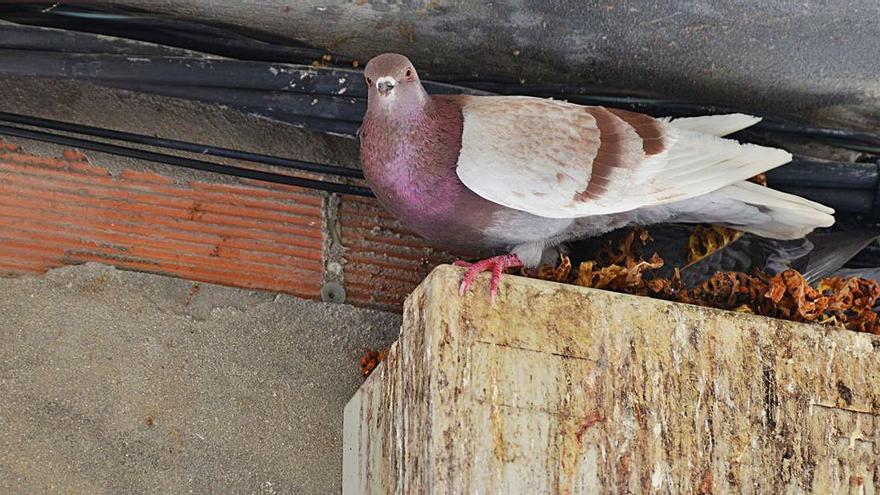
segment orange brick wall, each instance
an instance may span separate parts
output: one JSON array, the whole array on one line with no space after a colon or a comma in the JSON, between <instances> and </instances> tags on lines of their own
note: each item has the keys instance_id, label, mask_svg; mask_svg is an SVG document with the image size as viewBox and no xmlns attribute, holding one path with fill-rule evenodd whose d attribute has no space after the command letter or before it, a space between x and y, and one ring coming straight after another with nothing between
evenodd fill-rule
<instances>
[{"instance_id":1,"label":"orange brick wall","mask_svg":"<svg viewBox=\"0 0 880 495\"><path fill-rule=\"evenodd\" d=\"M345 284L348 299L357 304L396 310L406 295L438 264L451 262L454 258L447 253L428 248L423 240L408 231L372 199L356 197L344 197L339 212L343 243L346 247Z\"/></svg>"},{"instance_id":2,"label":"orange brick wall","mask_svg":"<svg viewBox=\"0 0 880 495\"><path fill-rule=\"evenodd\" d=\"M27 153L17 146L0 140L0 275L38 274L62 265L96 261L128 269L232 286L281 292L305 298L319 299L324 277L322 226L326 212L322 205L322 193L300 188L247 181L231 184L200 182L179 183L164 175L127 170L115 177L77 152L65 152L62 158L43 157ZM344 250L344 275L348 303L389 310L399 310L402 300L435 264L451 260L448 254L431 251L423 241L406 231L371 199L343 196L338 212Z\"/></svg>"}]
</instances>

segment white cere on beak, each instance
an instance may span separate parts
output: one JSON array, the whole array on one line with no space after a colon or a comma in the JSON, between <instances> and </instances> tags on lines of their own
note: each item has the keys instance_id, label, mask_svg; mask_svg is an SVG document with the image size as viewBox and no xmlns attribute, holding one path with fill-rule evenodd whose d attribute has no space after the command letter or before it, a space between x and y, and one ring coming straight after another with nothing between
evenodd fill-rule
<instances>
[{"instance_id":1,"label":"white cere on beak","mask_svg":"<svg viewBox=\"0 0 880 495\"><path fill-rule=\"evenodd\" d=\"M375 84L378 92L382 95L386 97L394 95L393 89L398 85L398 81L393 78L389 76L384 76L377 79Z\"/></svg>"}]
</instances>

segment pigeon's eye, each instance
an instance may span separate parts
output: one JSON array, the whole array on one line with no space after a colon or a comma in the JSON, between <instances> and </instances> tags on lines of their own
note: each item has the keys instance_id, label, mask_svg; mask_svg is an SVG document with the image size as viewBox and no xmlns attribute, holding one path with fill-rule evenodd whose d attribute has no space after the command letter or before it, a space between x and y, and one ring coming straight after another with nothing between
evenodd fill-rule
<instances>
[{"instance_id":1,"label":"pigeon's eye","mask_svg":"<svg viewBox=\"0 0 880 495\"><path fill-rule=\"evenodd\" d=\"M368 77L366 77L366 81L369 87L370 86L372 85L372 79Z\"/></svg>"},{"instance_id":2,"label":"pigeon's eye","mask_svg":"<svg viewBox=\"0 0 880 495\"><path fill-rule=\"evenodd\" d=\"M411 68L408 68L405 73L405 75L406 79L411 80L413 77L413 73Z\"/></svg>"}]
</instances>

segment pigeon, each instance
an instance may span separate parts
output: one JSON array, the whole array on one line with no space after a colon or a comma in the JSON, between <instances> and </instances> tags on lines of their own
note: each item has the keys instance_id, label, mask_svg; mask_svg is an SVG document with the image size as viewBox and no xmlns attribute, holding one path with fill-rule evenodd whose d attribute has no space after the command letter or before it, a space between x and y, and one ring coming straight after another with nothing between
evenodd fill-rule
<instances>
[{"instance_id":1,"label":"pigeon","mask_svg":"<svg viewBox=\"0 0 880 495\"><path fill-rule=\"evenodd\" d=\"M832 208L747 181L751 177L790 161L792 157L787 151L721 138L761 121L759 117L737 114L662 119L610 107L579 105L560 100L523 96L431 95L426 92L411 61L401 54L385 53L370 60L363 71L368 90L368 107L358 134L364 176L381 204L415 233L440 246L505 253L475 263L455 262L468 268L460 287L462 296L480 272L491 271L490 295L495 300L501 275L506 269L536 266L557 257L565 242L599 235L623 227L648 225L662 222L718 224L772 239L796 239L835 222Z\"/></svg>"}]
</instances>

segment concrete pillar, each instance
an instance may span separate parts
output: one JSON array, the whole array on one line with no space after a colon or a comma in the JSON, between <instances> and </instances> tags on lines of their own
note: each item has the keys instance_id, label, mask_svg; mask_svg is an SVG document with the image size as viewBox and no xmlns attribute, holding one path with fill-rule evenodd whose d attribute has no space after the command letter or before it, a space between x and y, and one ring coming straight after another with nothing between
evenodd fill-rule
<instances>
[{"instance_id":1,"label":"concrete pillar","mask_svg":"<svg viewBox=\"0 0 880 495\"><path fill-rule=\"evenodd\" d=\"M877 336L509 276L504 277L496 305L489 303L487 277L483 277L463 299L456 295L463 271L444 265L433 272L407 300L401 338L345 408L344 494L477 493L483 494L688 493L876 493L880 487L877 428L880 411L880 340Z\"/></svg>"}]
</instances>

